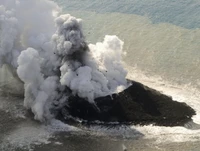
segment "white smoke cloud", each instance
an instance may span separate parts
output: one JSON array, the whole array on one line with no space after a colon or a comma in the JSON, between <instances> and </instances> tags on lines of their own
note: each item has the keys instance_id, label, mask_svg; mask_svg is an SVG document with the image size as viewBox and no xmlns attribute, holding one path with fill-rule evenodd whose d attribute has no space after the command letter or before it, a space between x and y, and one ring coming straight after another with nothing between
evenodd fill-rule
<instances>
[{"instance_id":1,"label":"white smoke cloud","mask_svg":"<svg viewBox=\"0 0 200 151\"><path fill-rule=\"evenodd\" d=\"M55 76L50 76L46 78L44 78L44 74L41 73L41 63L42 59L39 55L39 54L36 50L32 48L28 48L27 50L22 51L19 57L18 58L18 65L17 72L20 79L24 82L25 94L24 104L27 108L32 110L32 111L35 115L35 119L41 120L42 121L44 117L44 113L45 114L51 115L50 114L48 110L44 110L44 106L46 105L48 99L51 104L51 100L53 100L56 94L57 82L57 77Z\"/></svg>"},{"instance_id":2,"label":"white smoke cloud","mask_svg":"<svg viewBox=\"0 0 200 151\"><path fill-rule=\"evenodd\" d=\"M54 23L54 19L53 12L59 11L58 6L54 3L50 1L46 0L17 0L1 0L0 3L0 56L1 60L0 65L7 63L11 65L16 68L17 66L17 59L21 51L28 48L28 47L32 47L36 49L41 51L46 48L45 45L50 39L52 35L56 29Z\"/></svg>"},{"instance_id":3,"label":"white smoke cloud","mask_svg":"<svg viewBox=\"0 0 200 151\"><path fill-rule=\"evenodd\" d=\"M13 50L15 40L17 39L18 29L18 21L14 16L14 11L12 10L5 10L7 9L3 6L0 6L0 30L1 28L0 37L0 67L3 63L7 62L13 65L14 65L16 61L13 61L14 56L18 55L17 51Z\"/></svg>"},{"instance_id":4,"label":"white smoke cloud","mask_svg":"<svg viewBox=\"0 0 200 151\"><path fill-rule=\"evenodd\" d=\"M124 89L128 86L126 79L127 72L124 69L121 62L121 56L123 52L123 42L116 36L105 36L104 41L93 45L94 44L87 45L82 30L81 19L78 19L68 14L56 17L55 12L60 10L56 4L47 0L31 0L21 1L4 0L0 2L0 43L0 65L5 63L17 68L17 73L20 79L24 82L25 94L24 105L35 114L35 119L42 121L46 120L52 117L50 109L53 108L52 104L62 105L63 102L67 101L68 92L66 92L66 88L71 90L73 95L77 95L93 103L95 98L102 96L109 95Z\"/></svg>"}]
</instances>

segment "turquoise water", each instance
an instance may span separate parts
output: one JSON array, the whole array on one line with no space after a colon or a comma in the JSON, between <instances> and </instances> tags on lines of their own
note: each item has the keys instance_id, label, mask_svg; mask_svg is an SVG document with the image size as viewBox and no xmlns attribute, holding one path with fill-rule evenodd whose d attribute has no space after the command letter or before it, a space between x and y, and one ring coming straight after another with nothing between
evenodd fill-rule
<instances>
[{"instance_id":1,"label":"turquoise water","mask_svg":"<svg viewBox=\"0 0 200 151\"><path fill-rule=\"evenodd\" d=\"M142 16L148 16L152 22L153 23L155 24L160 23L169 23L186 28L190 29L195 28L199 28L200 26L200 16L198 15L200 12L200 2L197 0L186 0L188 1L180 0L127 0L123 1L117 0L109 0L111 1L103 0L83 0L85 1L79 0L65 0L67 1L59 0L54 0L56 1L65 9L70 11L73 10L78 11L76 10L83 11L93 11L99 13L112 13L114 12L119 13L130 14L134 14Z\"/></svg>"}]
</instances>

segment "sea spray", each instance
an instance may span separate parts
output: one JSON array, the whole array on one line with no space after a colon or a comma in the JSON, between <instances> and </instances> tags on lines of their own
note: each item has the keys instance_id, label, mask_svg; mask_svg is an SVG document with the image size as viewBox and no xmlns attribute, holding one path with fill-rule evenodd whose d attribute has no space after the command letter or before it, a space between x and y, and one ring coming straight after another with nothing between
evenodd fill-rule
<instances>
[{"instance_id":1,"label":"sea spray","mask_svg":"<svg viewBox=\"0 0 200 151\"><path fill-rule=\"evenodd\" d=\"M9 0L0 2L0 21L1 31L0 60L1 64L8 64L17 70L17 74L24 84L25 93L24 104L27 109L31 109L37 120L44 121L53 118L52 109L61 107L63 103L67 103L67 99L69 95L77 95L85 99L94 104L94 99L98 97L107 95L121 91L128 86L126 79L127 72L123 67L121 61L121 56L123 53L123 42L116 36L105 36L104 41L93 44L87 44L82 30L81 19L78 19L68 14L57 16L56 15L60 9L55 3L47 0L40 1L42 0L13 1Z\"/></svg>"}]
</instances>

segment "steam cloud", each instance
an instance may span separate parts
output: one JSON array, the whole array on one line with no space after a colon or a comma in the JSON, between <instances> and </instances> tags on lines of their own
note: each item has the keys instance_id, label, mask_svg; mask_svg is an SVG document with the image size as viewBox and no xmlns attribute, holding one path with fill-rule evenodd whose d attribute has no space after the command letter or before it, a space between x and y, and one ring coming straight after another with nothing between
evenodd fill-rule
<instances>
[{"instance_id":1,"label":"steam cloud","mask_svg":"<svg viewBox=\"0 0 200 151\"><path fill-rule=\"evenodd\" d=\"M60 107L65 102L66 102L69 95L77 95L87 100L91 103L94 103L94 99L98 97L108 95L125 89L128 85L126 79L127 72L124 69L121 62L123 43L117 36L105 36L104 41L88 45L85 40L82 30L81 19L78 19L68 14L58 16L60 9L54 2L46 0L17 0L0 0L0 66L4 64L8 64L16 70L19 77L24 83L25 93L24 104L26 108L31 109L35 116L35 119L42 121L47 120L53 117L53 116L49 110L55 106Z\"/></svg>"}]
</instances>

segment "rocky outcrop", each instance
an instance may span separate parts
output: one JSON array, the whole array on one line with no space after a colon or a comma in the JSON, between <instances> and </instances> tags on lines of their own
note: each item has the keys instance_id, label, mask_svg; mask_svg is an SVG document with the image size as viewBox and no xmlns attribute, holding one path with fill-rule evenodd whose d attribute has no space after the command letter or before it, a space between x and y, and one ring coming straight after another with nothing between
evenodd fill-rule
<instances>
[{"instance_id":1,"label":"rocky outcrop","mask_svg":"<svg viewBox=\"0 0 200 151\"><path fill-rule=\"evenodd\" d=\"M121 124L137 124L144 125L153 124L163 126L182 126L186 123L190 121L192 116L195 115L195 111L185 103L182 103L172 100L172 98L163 94L140 83L132 81L132 85L121 93L108 96L102 97L95 99L96 105L92 104L85 100L77 96L70 96L67 103L64 107L60 109L57 115L57 118L65 122L67 122L75 118L81 119L89 123L95 123L96 121L100 121L106 124L114 122Z\"/></svg>"}]
</instances>

